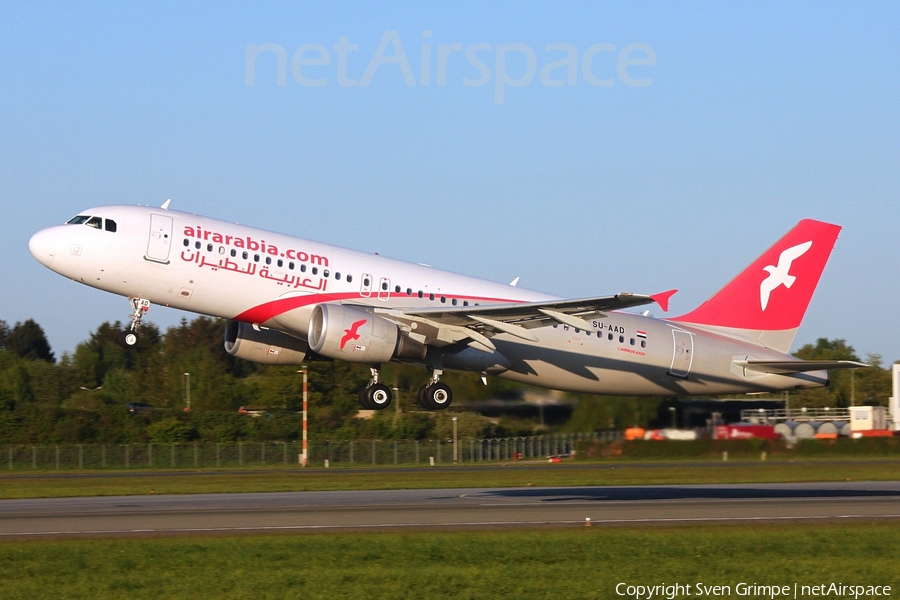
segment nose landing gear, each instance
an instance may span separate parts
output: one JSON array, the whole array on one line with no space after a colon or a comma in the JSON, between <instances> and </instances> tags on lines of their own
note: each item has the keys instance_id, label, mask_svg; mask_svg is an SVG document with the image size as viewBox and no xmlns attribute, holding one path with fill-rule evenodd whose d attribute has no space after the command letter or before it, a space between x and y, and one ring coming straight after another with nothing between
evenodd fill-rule
<instances>
[{"instance_id":1,"label":"nose landing gear","mask_svg":"<svg viewBox=\"0 0 900 600\"><path fill-rule=\"evenodd\" d=\"M141 324L142 318L149 309L151 304L149 300L141 298L133 297L129 299L133 310L129 317L131 321L131 327L121 332L118 339L119 344L126 348L134 348L139 342L138 330Z\"/></svg>"}]
</instances>

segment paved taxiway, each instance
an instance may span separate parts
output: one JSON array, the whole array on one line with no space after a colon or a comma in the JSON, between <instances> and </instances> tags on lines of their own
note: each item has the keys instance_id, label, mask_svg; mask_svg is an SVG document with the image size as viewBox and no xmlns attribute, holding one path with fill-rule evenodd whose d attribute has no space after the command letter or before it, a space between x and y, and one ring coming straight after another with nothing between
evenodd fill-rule
<instances>
[{"instance_id":1,"label":"paved taxiway","mask_svg":"<svg viewBox=\"0 0 900 600\"><path fill-rule=\"evenodd\" d=\"M543 488L496 488L177 495L0 500L0 539L51 537L155 535L188 535L248 532L286 532L424 528L530 527L544 525L583 525L588 517L594 525L615 524L672 524L726 522L900 519L900 482L843 482L829 483Z\"/></svg>"}]
</instances>

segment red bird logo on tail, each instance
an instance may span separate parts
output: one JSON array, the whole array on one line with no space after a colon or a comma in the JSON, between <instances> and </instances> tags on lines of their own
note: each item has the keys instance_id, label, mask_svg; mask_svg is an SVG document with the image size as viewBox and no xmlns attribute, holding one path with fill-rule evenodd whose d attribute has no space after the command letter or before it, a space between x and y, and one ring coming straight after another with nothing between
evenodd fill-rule
<instances>
[{"instance_id":1,"label":"red bird logo on tail","mask_svg":"<svg viewBox=\"0 0 900 600\"><path fill-rule=\"evenodd\" d=\"M341 339L340 348L342 351L347 343L352 340L358 340L360 337L358 331L361 326L367 322L367 319L363 319L353 323L350 328L344 330L345 334Z\"/></svg>"}]
</instances>

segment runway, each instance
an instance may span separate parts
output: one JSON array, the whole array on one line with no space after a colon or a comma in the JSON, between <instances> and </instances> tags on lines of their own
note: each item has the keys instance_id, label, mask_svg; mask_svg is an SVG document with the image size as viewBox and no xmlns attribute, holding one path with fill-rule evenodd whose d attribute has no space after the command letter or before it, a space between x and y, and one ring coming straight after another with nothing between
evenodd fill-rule
<instances>
[{"instance_id":1,"label":"runway","mask_svg":"<svg viewBox=\"0 0 900 600\"><path fill-rule=\"evenodd\" d=\"M594 525L658 525L768 522L799 522L900 519L900 481L819 483L547 488L494 488L176 495L0 500L0 539L225 534L242 533L430 529L472 529L495 527L585 526L587 518Z\"/></svg>"}]
</instances>

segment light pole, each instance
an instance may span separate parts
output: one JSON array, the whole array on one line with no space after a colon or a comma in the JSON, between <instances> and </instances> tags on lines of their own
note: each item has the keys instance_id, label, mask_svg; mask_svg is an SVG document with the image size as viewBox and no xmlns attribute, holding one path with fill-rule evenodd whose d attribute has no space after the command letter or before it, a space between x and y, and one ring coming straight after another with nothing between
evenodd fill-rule
<instances>
[{"instance_id":1,"label":"light pole","mask_svg":"<svg viewBox=\"0 0 900 600\"><path fill-rule=\"evenodd\" d=\"M185 406L184 411L188 413L191 409L191 401L190 378L190 373L186 372L184 373L185 381Z\"/></svg>"},{"instance_id":2,"label":"light pole","mask_svg":"<svg viewBox=\"0 0 900 600\"><path fill-rule=\"evenodd\" d=\"M302 452L300 462L302 467L308 467L308 411L308 368L304 365L300 371L303 376L302 401Z\"/></svg>"},{"instance_id":3,"label":"light pole","mask_svg":"<svg viewBox=\"0 0 900 600\"><path fill-rule=\"evenodd\" d=\"M396 387L392 387L392 391L394 392L395 416L395 426L399 422L400 416L400 396L398 387L394 386Z\"/></svg>"},{"instance_id":4,"label":"light pole","mask_svg":"<svg viewBox=\"0 0 900 600\"><path fill-rule=\"evenodd\" d=\"M668 409L670 411L671 417L671 426L674 430L676 427L676 408L672 406L668 407Z\"/></svg>"},{"instance_id":5,"label":"light pole","mask_svg":"<svg viewBox=\"0 0 900 600\"><path fill-rule=\"evenodd\" d=\"M458 420L456 416L452 417L453 431L453 459L454 463L457 463L458 459L457 430L457 422Z\"/></svg>"}]
</instances>

